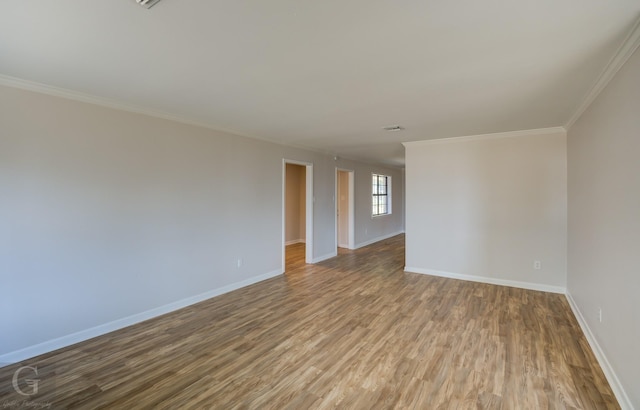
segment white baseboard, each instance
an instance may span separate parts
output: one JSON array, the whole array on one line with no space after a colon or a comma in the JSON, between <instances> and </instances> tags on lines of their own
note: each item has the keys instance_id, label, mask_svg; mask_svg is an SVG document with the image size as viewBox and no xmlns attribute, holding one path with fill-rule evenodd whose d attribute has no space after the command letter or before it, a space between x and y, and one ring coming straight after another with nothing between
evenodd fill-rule
<instances>
[{"instance_id":1,"label":"white baseboard","mask_svg":"<svg viewBox=\"0 0 640 410\"><path fill-rule=\"evenodd\" d=\"M197 295L174 302L149 310L97 326L31 346L12 352L0 355L0 363L11 364L26 360L30 358L72 345L117 330L121 329L164 314L169 313L188 306L256 283L283 274L281 269L276 270L260 275Z\"/></svg>"},{"instance_id":2,"label":"white baseboard","mask_svg":"<svg viewBox=\"0 0 640 410\"><path fill-rule=\"evenodd\" d=\"M626 393L616 374L598 343L587 323L581 311L570 293L567 290L566 296L570 306L584 334L602 369L610 385L619 404L623 410L633 410L634 408L629 397Z\"/></svg>"},{"instance_id":3,"label":"white baseboard","mask_svg":"<svg viewBox=\"0 0 640 410\"><path fill-rule=\"evenodd\" d=\"M337 256L337 249L336 251L322 256L317 257L312 259L311 263L316 263L332 258Z\"/></svg>"},{"instance_id":4,"label":"white baseboard","mask_svg":"<svg viewBox=\"0 0 640 410\"><path fill-rule=\"evenodd\" d=\"M287 246L300 243L306 243L305 239L297 239L293 240L287 241L285 243L285 246Z\"/></svg>"},{"instance_id":5,"label":"white baseboard","mask_svg":"<svg viewBox=\"0 0 640 410\"><path fill-rule=\"evenodd\" d=\"M404 233L404 229L393 233L377 237L358 244L356 244L354 249L358 249L372 244Z\"/></svg>"},{"instance_id":6,"label":"white baseboard","mask_svg":"<svg viewBox=\"0 0 640 410\"><path fill-rule=\"evenodd\" d=\"M566 288L564 287L533 283L486 277L472 275L453 273L441 271L420 268L405 266L405 271L409 272L455 279L477 282L526 289L553 293L566 294Z\"/></svg>"}]
</instances>

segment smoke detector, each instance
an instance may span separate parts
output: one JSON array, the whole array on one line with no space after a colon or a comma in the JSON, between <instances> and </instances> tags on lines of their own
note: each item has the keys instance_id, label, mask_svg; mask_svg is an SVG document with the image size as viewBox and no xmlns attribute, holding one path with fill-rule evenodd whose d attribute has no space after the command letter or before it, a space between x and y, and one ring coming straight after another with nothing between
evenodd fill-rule
<instances>
[{"instance_id":1,"label":"smoke detector","mask_svg":"<svg viewBox=\"0 0 640 410\"><path fill-rule=\"evenodd\" d=\"M405 128L399 125L393 125L391 126L383 127L383 130L388 131L401 131Z\"/></svg>"},{"instance_id":2,"label":"smoke detector","mask_svg":"<svg viewBox=\"0 0 640 410\"><path fill-rule=\"evenodd\" d=\"M136 0L137 3L142 6L148 9L149 9L159 2L161 0Z\"/></svg>"}]
</instances>

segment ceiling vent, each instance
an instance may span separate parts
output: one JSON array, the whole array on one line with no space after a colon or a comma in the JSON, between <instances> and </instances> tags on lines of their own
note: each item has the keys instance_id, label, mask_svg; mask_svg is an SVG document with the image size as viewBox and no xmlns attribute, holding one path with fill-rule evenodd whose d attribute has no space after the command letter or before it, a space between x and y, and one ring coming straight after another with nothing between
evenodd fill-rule
<instances>
[{"instance_id":1,"label":"ceiling vent","mask_svg":"<svg viewBox=\"0 0 640 410\"><path fill-rule=\"evenodd\" d=\"M148 9L152 7L160 1L161 0L136 0L137 3L142 6Z\"/></svg>"},{"instance_id":2,"label":"ceiling vent","mask_svg":"<svg viewBox=\"0 0 640 410\"><path fill-rule=\"evenodd\" d=\"M399 131L404 130L404 127L403 127L399 125L393 125L391 126L384 127L382 128L386 131Z\"/></svg>"}]
</instances>

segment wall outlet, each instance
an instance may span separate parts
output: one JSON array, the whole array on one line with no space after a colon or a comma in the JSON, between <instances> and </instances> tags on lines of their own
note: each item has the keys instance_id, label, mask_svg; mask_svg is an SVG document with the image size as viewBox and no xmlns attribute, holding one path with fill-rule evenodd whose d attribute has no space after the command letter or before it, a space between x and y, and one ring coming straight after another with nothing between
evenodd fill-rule
<instances>
[{"instance_id":1,"label":"wall outlet","mask_svg":"<svg viewBox=\"0 0 640 410\"><path fill-rule=\"evenodd\" d=\"M597 313L598 315L597 317L599 322L602 323L602 309L600 306Z\"/></svg>"},{"instance_id":2,"label":"wall outlet","mask_svg":"<svg viewBox=\"0 0 640 410\"><path fill-rule=\"evenodd\" d=\"M534 269L536 270L540 270L541 268L541 261L537 260L535 260L534 263Z\"/></svg>"},{"instance_id":3,"label":"wall outlet","mask_svg":"<svg viewBox=\"0 0 640 410\"><path fill-rule=\"evenodd\" d=\"M242 258L238 258L237 261L237 267L239 268L241 267L243 262Z\"/></svg>"}]
</instances>

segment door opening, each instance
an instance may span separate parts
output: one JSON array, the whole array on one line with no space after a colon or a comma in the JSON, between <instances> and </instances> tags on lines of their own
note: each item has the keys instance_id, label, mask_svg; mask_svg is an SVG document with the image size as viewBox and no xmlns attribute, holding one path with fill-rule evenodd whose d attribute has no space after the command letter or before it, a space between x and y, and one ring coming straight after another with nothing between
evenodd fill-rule
<instances>
[{"instance_id":1,"label":"door opening","mask_svg":"<svg viewBox=\"0 0 640 410\"><path fill-rule=\"evenodd\" d=\"M336 168L336 247L341 248L354 249L354 171L341 169Z\"/></svg>"},{"instance_id":2,"label":"door opening","mask_svg":"<svg viewBox=\"0 0 640 410\"><path fill-rule=\"evenodd\" d=\"M313 229L312 222L313 199L312 176L313 169L311 164L288 160L284 160L283 165L283 230L282 261L283 273L312 261L312 233Z\"/></svg>"}]
</instances>

